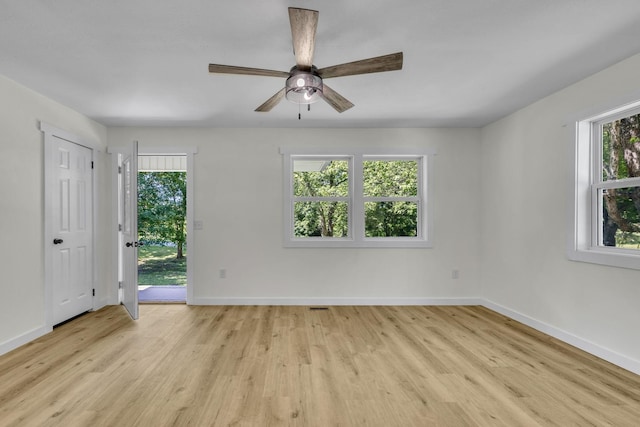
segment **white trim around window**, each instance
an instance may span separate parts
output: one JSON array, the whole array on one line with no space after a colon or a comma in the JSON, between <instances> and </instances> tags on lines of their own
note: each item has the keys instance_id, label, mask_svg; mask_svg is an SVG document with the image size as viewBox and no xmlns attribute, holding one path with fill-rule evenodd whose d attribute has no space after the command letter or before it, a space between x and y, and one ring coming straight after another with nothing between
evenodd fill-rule
<instances>
[{"instance_id":1,"label":"white trim around window","mask_svg":"<svg viewBox=\"0 0 640 427\"><path fill-rule=\"evenodd\" d=\"M601 192L609 188L620 188L630 186L638 186L640 179L634 178L606 181L602 181L602 142L601 125L640 112L640 93L626 98L572 118L572 159L571 192L569 215L569 227L567 251L569 260L640 270L640 251L621 248L604 246L602 242L601 227L603 210Z\"/></svg>"},{"instance_id":2,"label":"white trim around window","mask_svg":"<svg viewBox=\"0 0 640 427\"><path fill-rule=\"evenodd\" d=\"M432 248L433 223L432 204L429 198L432 183L431 172L435 150L379 149L309 149L281 148L279 152L283 155L284 247L297 247L366 248L370 247L393 248ZM417 194L413 196L397 196L365 197L363 187L363 160L415 160L417 164ZM348 194L344 194L316 197L294 197L294 161L316 163L334 160L347 161L349 181L348 186ZM338 202L346 204L348 214L348 232L338 237L294 237L294 206L295 202ZM417 204L417 223L415 236L399 237L365 237L365 206L367 202L405 202Z\"/></svg>"}]
</instances>

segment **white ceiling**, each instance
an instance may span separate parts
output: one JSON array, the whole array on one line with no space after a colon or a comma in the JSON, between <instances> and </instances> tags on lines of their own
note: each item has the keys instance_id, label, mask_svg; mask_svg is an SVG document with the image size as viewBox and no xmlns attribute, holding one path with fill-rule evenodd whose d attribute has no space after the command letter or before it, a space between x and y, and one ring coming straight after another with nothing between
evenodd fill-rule
<instances>
[{"instance_id":1,"label":"white ceiling","mask_svg":"<svg viewBox=\"0 0 640 427\"><path fill-rule=\"evenodd\" d=\"M640 0L625 0L221 0L0 0L0 74L110 126L329 127L473 127L485 125L515 110L640 51ZM216 63L287 71L294 65L287 9L291 5L320 11L314 63L319 68L399 51L404 51L404 67L401 71L336 78L326 82L356 106L340 115L323 102L316 104L298 120L298 107L284 100L269 113L258 113L253 110L285 85L283 78L208 74L208 63Z\"/></svg>"}]
</instances>

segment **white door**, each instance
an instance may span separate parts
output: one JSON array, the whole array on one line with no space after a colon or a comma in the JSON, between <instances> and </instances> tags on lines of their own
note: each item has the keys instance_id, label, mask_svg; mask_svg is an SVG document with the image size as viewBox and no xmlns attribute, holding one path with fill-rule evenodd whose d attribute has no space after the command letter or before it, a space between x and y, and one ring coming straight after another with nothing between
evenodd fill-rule
<instances>
[{"instance_id":1,"label":"white door","mask_svg":"<svg viewBox=\"0 0 640 427\"><path fill-rule=\"evenodd\" d=\"M54 325L59 323L93 308L92 262L93 238L92 209L92 150L82 146L54 136L52 140L53 146L53 180L51 200L52 204L51 220L53 237L50 243L52 250L52 296L53 301L52 320Z\"/></svg>"},{"instance_id":2,"label":"white door","mask_svg":"<svg viewBox=\"0 0 640 427\"><path fill-rule=\"evenodd\" d=\"M121 174L122 172L121 205L123 209L122 216L122 229L121 250L123 266L122 275L123 303L133 319L138 319L138 248L137 211L137 171L138 167L137 162L138 152L137 141L134 141L130 151L123 152L122 157Z\"/></svg>"}]
</instances>

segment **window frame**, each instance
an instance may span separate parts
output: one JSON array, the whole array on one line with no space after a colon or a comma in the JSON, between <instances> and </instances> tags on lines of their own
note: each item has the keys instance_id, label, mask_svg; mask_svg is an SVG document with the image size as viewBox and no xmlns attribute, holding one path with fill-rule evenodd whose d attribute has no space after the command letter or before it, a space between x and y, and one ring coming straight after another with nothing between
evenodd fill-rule
<instances>
[{"instance_id":1,"label":"window frame","mask_svg":"<svg viewBox=\"0 0 640 427\"><path fill-rule=\"evenodd\" d=\"M628 178L604 181L602 177L602 139L602 125L640 112L640 96L636 94L632 98L607 105L573 120L573 147L572 154L573 160L571 214L569 224L570 229L568 245L568 256L569 260L640 270L640 250L603 246L601 226L602 216L602 201L600 195L601 190L611 188L620 188L640 185L640 178Z\"/></svg>"},{"instance_id":2,"label":"window frame","mask_svg":"<svg viewBox=\"0 0 640 427\"><path fill-rule=\"evenodd\" d=\"M433 157L436 153L435 150L415 149L308 149L281 148L280 152L283 156L283 194L284 218L283 231L285 247L380 248L432 248L433 218L429 198L432 182L431 176ZM306 201L307 198L293 196L293 160L345 159L350 158L349 168L348 235L344 237L294 237L294 205L296 201ZM365 197L363 189L363 160L418 160L418 195L411 200L418 202L417 235L410 237L365 237L364 218L365 213L364 202L369 201L377 201L380 197ZM384 197L396 201L402 201L408 197Z\"/></svg>"}]
</instances>

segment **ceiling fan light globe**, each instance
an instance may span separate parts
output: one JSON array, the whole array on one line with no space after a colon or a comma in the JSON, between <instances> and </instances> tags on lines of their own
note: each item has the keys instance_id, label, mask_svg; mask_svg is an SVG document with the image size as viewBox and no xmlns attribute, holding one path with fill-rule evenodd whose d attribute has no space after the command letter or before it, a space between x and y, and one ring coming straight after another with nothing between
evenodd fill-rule
<instances>
[{"instance_id":1,"label":"ceiling fan light globe","mask_svg":"<svg viewBox=\"0 0 640 427\"><path fill-rule=\"evenodd\" d=\"M309 104L317 102L321 99L323 87L322 80L317 74L299 71L292 71L291 76L287 79L285 87L286 91L285 96L287 100L296 104Z\"/></svg>"}]
</instances>

